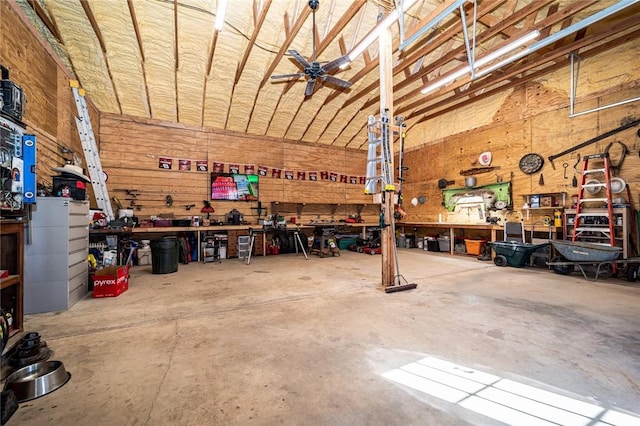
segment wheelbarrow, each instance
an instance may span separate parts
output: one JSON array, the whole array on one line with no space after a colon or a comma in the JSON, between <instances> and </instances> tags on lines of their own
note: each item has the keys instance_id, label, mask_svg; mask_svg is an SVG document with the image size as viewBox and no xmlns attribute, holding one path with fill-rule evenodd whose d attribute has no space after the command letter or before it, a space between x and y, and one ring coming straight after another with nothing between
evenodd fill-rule
<instances>
[{"instance_id":1,"label":"wheelbarrow","mask_svg":"<svg viewBox=\"0 0 640 426\"><path fill-rule=\"evenodd\" d=\"M548 242L537 244L515 241L493 241L486 244L492 247L496 255L493 260L496 266L503 266L522 267L526 265L529 261L531 254L542 248L548 246Z\"/></svg>"},{"instance_id":2,"label":"wheelbarrow","mask_svg":"<svg viewBox=\"0 0 640 426\"><path fill-rule=\"evenodd\" d=\"M577 266L585 279L595 282L604 271L608 269L608 266L614 263L618 265L626 265L626 273L628 281L633 282L638 279L640 272L640 258L618 259L622 251L622 247L614 247L593 243L576 241L556 240L551 240L551 244L560 255L553 258L547 264L552 267L553 271L558 274L567 275L572 274ZM595 276L591 279L587 275L584 267L588 265L596 267Z\"/></svg>"}]
</instances>

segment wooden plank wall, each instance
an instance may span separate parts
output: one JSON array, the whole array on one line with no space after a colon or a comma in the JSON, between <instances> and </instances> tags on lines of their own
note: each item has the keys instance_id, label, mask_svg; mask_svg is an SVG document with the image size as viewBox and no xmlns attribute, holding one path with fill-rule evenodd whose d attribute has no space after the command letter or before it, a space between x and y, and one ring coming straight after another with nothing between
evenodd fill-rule
<instances>
[{"instance_id":1,"label":"wooden plank wall","mask_svg":"<svg viewBox=\"0 0 640 426\"><path fill-rule=\"evenodd\" d=\"M479 166L476 161L483 151L492 151L493 160L491 165L501 167L496 172L476 175L478 185L496 182L499 177L506 181L511 180L515 208L520 210L525 200L524 194L566 192L569 205L571 194L577 194L578 188L572 187L573 167L576 162L576 154L585 155L602 152L611 141L622 141L629 150L619 174L630 186L633 203L636 209L640 207L640 138L637 133L640 127L630 129L556 160L554 169L546 158L558 153L620 126L626 120L640 118L640 104L636 102L569 119L568 97L547 88L540 84L532 82L516 90L505 101L494 117L492 124L436 141L432 144L405 153L405 164L409 167L404 188L405 210L408 214L407 221L437 221L439 213L446 217L446 211L442 205L442 190L438 188L437 181L442 177L456 182L448 188L464 186L465 180L459 171ZM608 90L596 93L576 105L575 111L583 111L613 102L640 96L640 86L627 83ZM526 153L538 153L546 159L540 174L526 175L519 168L519 161ZM537 222L545 215L553 215L552 211L530 213L530 222ZM424 205L412 206L408 201L421 195L428 199ZM612 160L617 161L620 150L616 144L611 149ZM562 163L568 163L566 180ZM539 184L542 173L544 185ZM582 169L582 162L576 168ZM576 174L579 183L581 175Z\"/></svg>"},{"instance_id":2,"label":"wooden plank wall","mask_svg":"<svg viewBox=\"0 0 640 426\"><path fill-rule=\"evenodd\" d=\"M2 1L0 5L0 32L2 36L0 46L0 63L9 69L11 79L23 89L27 100L26 109L23 120L27 126L26 132L37 135L37 165L36 170L38 183L48 186L52 186L52 176L57 175L51 168L63 166L66 160L74 161L73 155L61 152L63 147L72 150L83 161L83 153L74 118L78 114L68 82L72 77L52 51L48 44L28 21L28 17L14 2ZM90 101L89 106L92 122L97 128L99 112Z\"/></svg>"},{"instance_id":3,"label":"wooden plank wall","mask_svg":"<svg viewBox=\"0 0 640 426\"><path fill-rule=\"evenodd\" d=\"M103 168L108 175L108 188L111 194L117 196L124 208L133 208L135 214L141 218L166 214L181 218L199 214L205 200L209 200L210 173L214 162L223 162L227 172L229 163L239 163L242 173L245 165L262 166L270 167L267 176L260 177L259 187L261 207L270 210L271 202L280 202L277 213L287 218L298 215L297 203L306 203L299 218L304 223L312 219L342 219L357 212L353 203L370 203L371 199L363 194L363 185L325 181L309 181L308 172L326 170L348 175L364 176L367 152L342 148L320 147L314 145L277 140L272 138L240 134L173 123L102 113L100 127L100 152ZM224 220L224 216L234 208L240 211L248 222L257 220L257 202L212 201L212 206L217 210L211 219ZM306 180L286 180L283 173L287 170L306 172ZM173 166L171 170L159 169L159 157L172 158ZM192 160L191 171L178 170L179 159ZM207 160L208 172L200 172L195 169L195 160ZM370 220L375 220L377 212L373 205L362 210ZM271 168L281 169L283 178L277 179L271 176ZM166 206L166 198L169 194L173 200L173 206ZM186 206L194 204L195 208L187 210ZM332 204L341 204L336 208L332 208ZM268 213L264 210L262 218Z\"/></svg>"}]
</instances>

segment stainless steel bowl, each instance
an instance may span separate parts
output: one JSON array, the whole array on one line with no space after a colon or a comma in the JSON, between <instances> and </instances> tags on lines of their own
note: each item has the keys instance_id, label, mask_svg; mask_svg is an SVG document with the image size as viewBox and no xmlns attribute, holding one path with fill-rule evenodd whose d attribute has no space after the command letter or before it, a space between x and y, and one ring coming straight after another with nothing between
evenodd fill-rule
<instances>
[{"instance_id":1,"label":"stainless steel bowl","mask_svg":"<svg viewBox=\"0 0 640 426\"><path fill-rule=\"evenodd\" d=\"M70 379L71 375L66 370L61 361L46 361L32 364L22 368L14 372L7 377L5 384L5 390L10 389L14 391L17 401L22 402L41 397L63 386Z\"/></svg>"}]
</instances>

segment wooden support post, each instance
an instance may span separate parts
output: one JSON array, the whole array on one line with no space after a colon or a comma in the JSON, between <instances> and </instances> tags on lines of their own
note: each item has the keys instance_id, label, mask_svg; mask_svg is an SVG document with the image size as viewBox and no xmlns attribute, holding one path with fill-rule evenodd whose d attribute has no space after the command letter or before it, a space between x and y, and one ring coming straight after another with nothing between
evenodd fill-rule
<instances>
[{"instance_id":1,"label":"wooden support post","mask_svg":"<svg viewBox=\"0 0 640 426\"><path fill-rule=\"evenodd\" d=\"M393 162L393 132L390 126L394 123L393 116L393 82L392 59L392 43L390 30L380 32L379 39L380 101L380 112L381 116L386 110L389 118L388 132L389 150L391 154L390 163L391 176L393 179L393 173L394 169ZM394 284L396 259L394 227L393 225L394 217L394 199L395 192L390 191L384 193L381 208L381 212L384 216L381 232L382 276L382 285L383 289Z\"/></svg>"}]
</instances>

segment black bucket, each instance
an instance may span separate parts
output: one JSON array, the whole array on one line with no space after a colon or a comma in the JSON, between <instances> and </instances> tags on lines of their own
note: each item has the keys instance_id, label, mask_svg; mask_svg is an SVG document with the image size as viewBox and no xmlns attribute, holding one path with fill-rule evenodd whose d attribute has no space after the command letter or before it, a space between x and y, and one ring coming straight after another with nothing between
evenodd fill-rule
<instances>
[{"instance_id":1,"label":"black bucket","mask_svg":"<svg viewBox=\"0 0 640 426\"><path fill-rule=\"evenodd\" d=\"M152 260L152 274L163 274L177 272L178 268L179 254L179 242L177 238L173 237L166 237L150 241Z\"/></svg>"}]
</instances>

